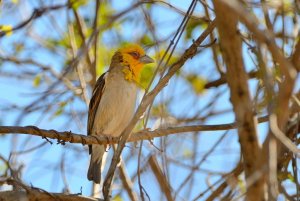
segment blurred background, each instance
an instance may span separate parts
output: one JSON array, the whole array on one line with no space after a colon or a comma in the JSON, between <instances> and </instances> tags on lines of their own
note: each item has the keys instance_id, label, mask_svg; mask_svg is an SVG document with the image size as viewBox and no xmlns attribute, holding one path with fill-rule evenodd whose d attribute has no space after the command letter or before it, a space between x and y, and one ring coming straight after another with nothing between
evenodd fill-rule
<instances>
[{"instance_id":1,"label":"blurred background","mask_svg":"<svg viewBox=\"0 0 300 201\"><path fill-rule=\"evenodd\" d=\"M167 1L161 0L146 1L134 0L125 1L117 0L2 0L0 6L0 126L23 126L32 125L45 129L53 129L59 131L69 131L86 135L88 104L95 81L109 66L111 57L120 46L129 43L136 43L142 45L150 56L156 60L156 64L147 65L143 70L138 98L141 99L153 76L155 77L150 89L157 83L164 71L180 58L183 53L206 28L215 17L213 5L210 0L199 0L185 25L173 52L169 51L164 55L174 36L177 32L193 1L171 0ZM169 189L174 200L206 200L225 181L226 185L218 196L220 200L242 199L245 192L245 181L243 173L237 170L241 159L237 130L233 129L225 131L212 131L184 133L133 143L127 143L122 155L123 166L117 170L112 189L112 197L116 200L133 200L143 195L146 200L166 200L166 193L162 190L154 167L159 167L169 184ZM147 128L151 130L173 126L226 124L235 122L228 85L224 81L225 66L220 51L218 35L215 29L198 49L196 56L186 62L157 97L145 116L135 127L134 132ZM72 143L60 144L55 140L48 141L36 136L16 134L0 135L0 176L4 178L11 176L20 180L26 184L52 192L82 193L87 196L97 193L86 177L89 159L87 146ZM246 8L260 20L262 27L266 27L264 11L267 11L278 45L287 57L291 55L296 41L299 40L299 2L291 0L258 1L244 1ZM267 59L266 66L276 69L265 48L257 45L248 29L239 23L240 34L243 39L243 61L250 78L248 84L256 111L257 117L264 117L267 113L267 101L259 75L258 52L253 50L259 47L260 53ZM290 159L285 166L280 183L286 191L280 193L278 199L283 201L285 196L295 194L299 170L293 171ZM262 144L269 130L267 121L257 125L259 140ZM127 177L133 186L127 190L122 175ZM8 190L13 187L7 185L1 185L0 190ZM236 178L227 179L230 172L236 173ZM113 152L111 148L106 161L110 161Z\"/></svg>"}]
</instances>

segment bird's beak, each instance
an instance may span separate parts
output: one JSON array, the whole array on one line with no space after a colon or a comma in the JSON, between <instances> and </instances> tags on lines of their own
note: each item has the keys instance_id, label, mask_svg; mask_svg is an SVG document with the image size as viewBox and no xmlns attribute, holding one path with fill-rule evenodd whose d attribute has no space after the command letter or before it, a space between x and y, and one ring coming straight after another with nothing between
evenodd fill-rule
<instances>
[{"instance_id":1,"label":"bird's beak","mask_svg":"<svg viewBox=\"0 0 300 201\"><path fill-rule=\"evenodd\" d=\"M139 60L140 62L146 64L150 63L154 63L155 62L152 58L147 55L145 55L139 58Z\"/></svg>"}]
</instances>

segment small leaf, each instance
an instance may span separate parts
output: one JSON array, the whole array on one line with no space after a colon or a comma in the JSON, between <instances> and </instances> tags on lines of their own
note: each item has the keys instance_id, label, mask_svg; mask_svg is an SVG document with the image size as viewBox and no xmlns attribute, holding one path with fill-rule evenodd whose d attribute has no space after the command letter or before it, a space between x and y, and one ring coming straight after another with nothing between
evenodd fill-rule
<instances>
[{"instance_id":1,"label":"small leaf","mask_svg":"<svg viewBox=\"0 0 300 201\"><path fill-rule=\"evenodd\" d=\"M186 158L192 158L193 154L193 152L189 149L184 149L183 152L183 157Z\"/></svg>"},{"instance_id":2,"label":"small leaf","mask_svg":"<svg viewBox=\"0 0 300 201\"><path fill-rule=\"evenodd\" d=\"M190 19L187 25L186 30L185 39L188 40L192 38L192 34L195 29L198 28L204 29L208 26L207 22L201 20L191 19Z\"/></svg>"},{"instance_id":3,"label":"small leaf","mask_svg":"<svg viewBox=\"0 0 300 201\"><path fill-rule=\"evenodd\" d=\"M242 178L242 176L239 176L238 179L238 184L237 182L239 189L240 187L240 191L243 193L245 193L247 189L246 188L245 182Z\"/></svg>"},{"instance_id":4,"label":"small leaf","mask_svg":"<svg viewBox=\"0 0 300 201\"><path fill-rule=\"evenodd\" d=\"M39 74L34 78L33 82L33 86L35 87L38 87L40 85L41 81L41 74Z\"/></svg>"},{"instance_id":5,"label":"small leaf","mask_svg":"<svg viewBox=\"0 0 300 201\"><path fill-rule=\"evenodd\" d=\"M155 43L153 41L149 35L146 34L144 35L140 38L140 43L143 45L147 45Z\"/></svg>"},{"instance_id":6,"label":"small leaf","mask_svg":"<svg viewBox=\"0 0 300 201\"><path fill-rule=\"evenodd\" d=\"M99 12L99 15L98 26L103 26L101 25L107 24L107 23L110 19L112 15L116 12L111 5L112 4L110 4L105 1L104 0L101 4Z\"/></svg>"},{"instance_id":7,"label":"small leaf","mask_svg":"<svg viewBox=\"0 0 300 201\"><path fill-rule=\"evenodd\" d=\"M294 183L295 183L295 179L291 173L289 172L279 172L277 175L278 180L281 181L287 180L287 179Z\"/></svg>"},{"instance_id":8,"label":"small leaf","mask_svg":"<svg viewBox=\"0 0 300 201\"><path fill-rule=\"evenodd\" d=\"M64 109L67 104L67 102L65 101L63 101L59 103L59 107L58 108L52 117L52 118L55 117L59 116L63 113Z\"/></svg>"},{"instance_id":9,"label":"small leaf","mask_svg":"<svg viewBox=\"0 0 300 201\"><path fill-rule=\"evenodd\" d=\"M207 82L205 79L199 76L195 75L187 75L186 78L187 80L191 85L193 89L196 94L200 94L204 92L204 87Z\"/></svg>"},{"instance_id":10,"label":"small leaf","mask_svg":"<svg viewBox=\"0 0 300 201\"><path fill-rule=\"evenodd\" d=\"M154 70L154 65L152 64L148 64L147 66L146 64L142 70L139 83L142 88L145 89L147 88L153 76L154 72L155 68Z\"/></svg>"},{"instance_id":11,"label":"small leaf","mask_svg":"<svg viewBox=\"0 0 300 201\"><path fill-rule=\"evenodd\" d=\"M179 57L176 53L173 53L170 58L168 64L168 66L178 61ZM162 50L161 50L157 53L156 54L153 58L158 58L159 60L162 59L163 55L164 57L165 51L163 48ZM168 59L170 55L170 53L167 53L164 58L163 61L162 67L163 65L164 67L164 63L167 62Z\"/></svg>"},{"instance_id":12,"label":"small leaf","mask_svg":"<svg viewBox=\"0 0 300 201\"><path fill-rule=\"evenodd\" d=\"M114 197L113 200L114 201L123 201L122 197L118 195Z\"/></svg>"},{"instance_id":13,"label":"small leaf","mask_svg":"<svg viewBox=\"0 0 300 201\"><path fill-rule=\"evenodd\" d=\"M63 113L63 109L62 108L58 108L54 114L54 117L59 116Z\"/></svg>"},{"instance_id":14,"label":"small leaf","mask_svg":"<svg viewBox=\"0 0 300 201\"><path fill-rule=\"evenodd\" d=\"M287 177L291 182L295 183L295 179L291 173L288 173Z\"/></svg>"},{"instance_id":15,"label":"small leaf","mask_svg":"<svg viewBox=\"0 0 300 201\"><path fill-rule=\"evenodd\" d=\"M170 116L170 112L169 112L167 107L165 106L169 104L169 101L165 101L161 103L156 105L156 104L152 106L151 113L152 116L157 117L161 117L162 115L165 116Z\"/></svg>"},{"instance_id":16,"label":"small leaf","mask_svg":"<svg viewBox=\"0 0 300 201\"><path fill-rule=\"evenodd\" d=\"M12 35L13 31L12 29L14 28L10 25L0 25L0 31L5 33L5 34L9 36Z\"/></svg>"},{"instance_id":17,"label":"small leaf","mask_svg":"<svg viewBox=\"0 0 300 201\"><path fill-rule=\"evenodd\" d=\"M72 6L73 9L76 10L81 6L86 5L88 2L88 0L70 0L70 2Z\"/></svg>"},{"instance_id":18,"label":"small leaf","mask_svg":"<svg viewBox=\"0 0 300 201\"><path fill-rule=\"evenodd\" d=\"M22 52L24 48L24 44L22 43L13 43L14 50L16 54L21 52L21 50Z\"/></svg>"}]
</instances>

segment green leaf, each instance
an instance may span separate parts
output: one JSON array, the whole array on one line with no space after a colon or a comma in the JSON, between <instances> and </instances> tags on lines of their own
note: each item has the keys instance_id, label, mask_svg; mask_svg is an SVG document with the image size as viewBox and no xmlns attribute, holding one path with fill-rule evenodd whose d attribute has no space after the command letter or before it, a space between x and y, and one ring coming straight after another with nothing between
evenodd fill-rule
<instances>
[{"instance_id":1,"label":"green leaf","mask_svg":"<svg viewBox=\"0 0 300 201\"><path fill-rule=\"evenodd\" d=\"M188 40L192 38L192 34L195 29L200 28L204 29L208 26L207 22L201 20L191 19L190 19L187 25L186 30L185 39Z\"/></svg>"},{"instance_id":2,"label":"green leaf","mask_svg":"<svg viewBox=\"0 0 300 201\"><path fill-rule=\"evenodd\" d=\"M101 75L105 71L105 67L108 67L110 65L111 59L115 51L115 49L110 47L105 44L101 43L99 43L97 55L97 61L96 72L97 76Z\"/></svg>"},{"instance_id":3,"label":"green leaf","mask_svg":"<svg viewBox=\"0 0 300 201\"><path fill-rule=\"evenodd\" d=\"M8 168L6 164L1 164L0 167L0 173L3 174L7 169Z\"/></svg>"},{"instance_id":4,"label":"green leaf","mask_svg":"<svg viewBox=\"0 0 300 201\"><path fill-rule=\"evenodd\" d=\"M119 195L118 195L114 197L113 200L114 201L123 201L123 198Z\"/></svg>"},{"instance_id":5,"label":"green leaf","mask_svg":"<svg viewBox=\"0 0 300 201\"><path fill-rule=\"evenodd\" d=\"M33 82L33 86L36 87L40 86L41 80L41 74L39 74L34 78Z\"/></svg>"},{"instance_id":6,"label":"green leaf","mask_svg":"<svg viewBox=\"0 0 300 201\"><path fill-rule=\"evenodd\" d=\"M87 4L88 2L88 0L70 0L70 2L72 6L72 8L76 10L81 6L83 6Z\"/></svg>"},{"instance_id":7,"label":"green leaf","mask_svg":"<svg viewBox=\"0 0 300 201\"><path fill-rule=\"evenodd\" d=\"M291 173L289 172L279 172L277 175L278 180L281 181L287 180L287 179L294 183L295 183L295 179Z\"/></svg>"},{"instance_id":8,"label":"green leaf","mask_svg":"<svg viewBox=\"0 0 300 201\"><path fill-rule=\"evenodd\" d=\"M60 101L58 108L52 117L56 117L61 115L64 111L65 107L67 104L67 102L66 101L62 101L61 103Z\"/></svg>"},{"instance_id":9,"label":"green leaf","mask_svg":"<svg viewBox=\"0 0 300 201\"><path fill-rule=\"evenodd\" d=\"M153 44L154 42L149 35L145 34L140 38L140 42L141 44L146 46L150 44Z\"/></svg>"},{"instance_id":10,"label":"green leaf","mask_svg":"<svg viewBox=\"0 0 300 201\"><path fill-rule=\"evenodd\" d=\"M239 176L238 179L238 187L239 187L241 192L244 193L247 191L247 190L244 179L242 179L242 176Z\"/></svg>"},{"instance_id":11,"label":"green leaf","mask_svg":"<svg viewBox=\"0 0 300 201\"><path fill-rule=\"evenodd\" d=\"M112 8L111 4L110 4L105 1L103 1L100 6L99 15L98 26L103 26L101 25L107 24L107 23L111 18L116 11Z\"/></svg>"},{"instance_id":12,"label":"green leaf","mask_svg":"<svg viewBox=\"0 0 300 201\"><path fill-rule=\"evenodd\" d=\"M199 95L200 94L204 92L204 87L207 82L205 79L199 76L192 74L193 75L188 75L187 74L186 79L192 87L195 93Z\"/></svg>"},{"instance_id":13,"label":"green leaf","mask_svg":"<svg viewBox=\"0 0 300 201\"><path fill-rule=\"evenodd\" d=\"M291 173L288 173L287 178L288 179L292 182L295 183L295 179Z\"/></svg>"},{"instance_id":14,"label":"green leaf","mask_svg":"<svg viewBox=\"0 0 300 201\"><path fill-rule=\"evenodd\" d=\"M155 70L154 68L154 64L148 64L147 66L146 64L142 70L141 74L140 81L139 83L142 88L145 89L147 88L153 76Z\"/></svg>"},{"instance_id":15,"label":"green leaf","mask_svg":"<svg viewBox=\"0 0 300 201\"><path fill-rule=\"evenodd\" d=\"M14 50L16 54L17 54L23 51L24 49L24 43L13 43Z\"/></svg>"},{"instance_id":16,"label":"green leaf","mask_svg":"<svg viewBox=\"0 0 300 201\"><path fill-rule=\"evenodd\" d=\"M169 66L177 61L178 61L179 57L179 56L174 53L171 55L168 65L169 63ZM151 58L157 58L161 59L165 53L165 50L163 49L159 51L159 53L158 51L154 57ZM163 65L164 67L164 63L167 62L168 59L170 55L170 53L167 53L165 57L164 58L162 67Z\"/></svg>"},{"instance_id":17,"label":"green leaf","mask_svg":"<svg viewBox=\"0 0 300 201\"><path fill-rule=\"evenodd\" d=\"M156 105L153 105L151 111L151 116L157 117L161 117L162 115L165 116L170 116L170 112L169 112L167 107L165 106L169 104L169 101L165 101L161 103Z\"/></svg>"},{"instance_id":18,"label":"green leaf","mask_svg":"<svg viewBox=\"0 0 300 201\"><path fill-rule=\"evenodd\" d=\"M192 158L193 154L193 152L189 149L184 149L183 152L183 157L186 158Z\"/></svg>"},{"instance_id":19,"label":"green leaf","mask_svg":"<svg viewBox=\"0 0 300 201\"><path fill-rule=\"evenodd\" d=\"M4 34L8 36L12 35L13 31L12 29L14 28L10 25L0 25L0 31L6 33Z\"/></svg>"}]
</instances>

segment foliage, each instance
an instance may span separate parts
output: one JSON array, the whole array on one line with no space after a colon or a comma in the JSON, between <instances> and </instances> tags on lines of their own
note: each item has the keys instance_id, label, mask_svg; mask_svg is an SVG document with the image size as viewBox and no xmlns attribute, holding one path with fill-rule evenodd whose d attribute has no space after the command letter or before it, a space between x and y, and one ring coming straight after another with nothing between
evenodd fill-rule
<instances>
[{"instance_id":1,"label":"foliage","mask_svg":"<svg viewBox=\"0 0 300 201\"><path fill-rule=\"evenodd\" d=\"M139 102L147 89L151 90L177 65L184 55L188 58L150 105L141 119L135 126L134 132L144 131L163 132L174 134L141 142L127 143L122 155L122 164L116 172L112 192L113 200L147 200L148 195L151 200L231 200L246 199L250 180L259 175L274 193L266 192L276 200L280 196L297 201L299 182L298 156L275 135L281 132L293 148L299 147L299 73L300 44L299 40L300 6L298 0L272 1L237 1L239 8L227 6L224 19L232 14L238 16L237 30L231 30L229 20L226 33L221 31L222 25L218 24L199 47L192 58L185 54L199 36L214 23L213 19L219 14L215 7L217 1L123 1L71 0L57 1L5 0L0 2L0 90L3 94L0 98L0 190L5 191L13 185L27 190L34 186L50 192L75 193L91 196L91 183L87 181L86 174L89 157L87 147L80 144L65 143L58 138L56 145L52 140L39 138L35 136L9 135L1 130L4 125L22 126L33 125L56 132L60 130L86 134L86 127L88 104L96 79L108 69L112 57L117 48L128 43L139 43L156 62L143 68L139 85L141 89L137 98ZM250 176L246 170L249 165L244 161L247 154L241 143L241 132L251 130L248 122L238 121L248 117L253 121L259 144L260 157L264 157L263 167L255 167L258 173ZM240 69L245 73L246 79L242 80L242 73L230 78L230 67L228 63L236 64L241 59ZM249 104L245 107L245 101L235 102L235 98L244 97L243 86L249 91ZM227 46L234 47L235 41L240 41L241 57L235 57L235 51ZM222 41L224 35L232 32L236 34L232 40ZM111 160L112 148L108 152L106 172ZM238 113L246 108L251 112L244 115ZM244 81L245 85L234 85L234 81ZM212 125L211 129L202 129L202 125ZM289 80L289 72L294 72L295 76ZM101 190L94 188L97 198ZM5 185L11 178L16 182ZM249 138L250 145L257 139ZM231 94L235 86L237 94ZM276 122L270 120L275 114ZM275 147L271 146L275 138ZM250 150L250 155L256 150Z\"/></svg>"}]
</instances>

